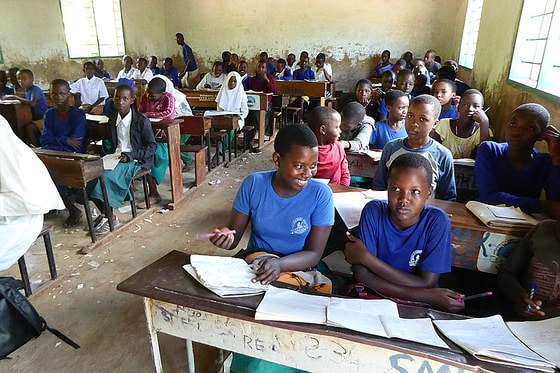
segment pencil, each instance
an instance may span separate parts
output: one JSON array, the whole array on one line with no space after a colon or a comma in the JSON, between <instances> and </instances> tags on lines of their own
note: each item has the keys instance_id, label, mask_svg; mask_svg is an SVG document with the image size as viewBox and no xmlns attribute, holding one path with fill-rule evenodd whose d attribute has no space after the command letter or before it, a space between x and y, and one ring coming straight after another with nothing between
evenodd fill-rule
<instances>
[{"instance_id":1,"label":"pencil","mask_svg":"<svg viewBox=\"0 0 560 373\"><path fill-rule=\"evenodd\" d=\"M493 295L493 292L491 291L487 291L489 292L485 292L478 294L467 296L463 298L457 298L457 301L462 302L460 301L465 301L479 298Z\"/></svg>"},{"instance_id":2,"label":"pencil","mask_svg":"<svg viewBox=\"0 0 560 373\"><path fill-rule=\"evenodd\" d=\"M204 233L196 234L196 239L203 239L212 237L218 232L207 232L209 233ZM224 231L217 233L220 234L234 234L237 232L234 230L226 230L228 231Z\"/></svg>"}]
</instances>

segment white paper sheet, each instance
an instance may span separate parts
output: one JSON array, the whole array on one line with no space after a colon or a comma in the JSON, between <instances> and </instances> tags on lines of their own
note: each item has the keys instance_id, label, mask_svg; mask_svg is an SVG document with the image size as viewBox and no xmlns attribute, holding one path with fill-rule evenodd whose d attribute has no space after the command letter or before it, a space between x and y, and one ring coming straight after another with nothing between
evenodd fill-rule
<instances>
[{"instance_id":1,"label":"white paper sheet","mask_svg":"<svg viewBox=\"0 0 560 373\"><path fill-rule=\"evenodd\" d=\"M365 205L372 199L387 200L387 191L376 191L368 190L361 192L346 192L334 193L333 196L334 204L337 211L348 229L352 229L358 226L361 213Z\"/></svg>"},{"instance_id":2,"label":"white paper sheet","mask_svg":"<svg viewBox=\"0 0 560 373\"><path fill-rule=\"evenodd\" d=\"M86 120L90 121L94 121L99 123L101 124L108 123L109 118L107 116L103 115L97 115L86 113L85 116L86 116Z\"/></svg>"},{"instance_id":3,"label":"white paper sheet","mask_svg":"<svg viewBox=\"0 0 560 373\"><path fill-rule=\"evenodd\" d=\"M433 326L432 322L429 318L407 319L399 318L389 315L380 315L379 317L387 335L392 338L397 338L425 344L438 347L450 349L449 347L437 334Z\"/></svg>"},{"instance_id":4,"label":"white paper sheet","mask_svg":"<svg viewBox=\"0 0 560 373\"><path fill-rule=\"evenodd\" d=\"M329 303L329 297L308 295L296 292L296 291L269 286L263 299L256 310L255 320L269 320L297 322L319 324L326 324L326 310Z\"/></svg>"},{"instance_id":5,"label":"white paper sheet","mask_svg":"<svg viewBox=\"0 0 560 373\"><path fill-rule=\"evenodd\" d=\"M104 169L107 170L114 170L114 169L118 164L120 160L119 158L120 156L119 154L113 153L114 154L109 154L102 157Z\"/></svg>"},{"instance_id":6,"label":"white paper sheet","mask_svg":"<svg viewBox=\"0 0 560 373\"><path fill-rule=\"evenodd\" d=\"M511 322L506 323L509 328L517 338L534 351L546 359L556 364L557 367L560 367L560 317L556 317L550 319L537 321Z\"/></svg>"}]
</instances>

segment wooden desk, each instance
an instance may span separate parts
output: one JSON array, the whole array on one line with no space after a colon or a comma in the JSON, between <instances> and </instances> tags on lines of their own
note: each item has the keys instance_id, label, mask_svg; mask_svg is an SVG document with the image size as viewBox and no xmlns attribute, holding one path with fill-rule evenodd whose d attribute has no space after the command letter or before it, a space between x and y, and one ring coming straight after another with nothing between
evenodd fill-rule
<instances>
[{"instance_id":1,"label":"wooden desk","mask_svg":"<svg viewBox=\"0 0 560 373\"><path fill-rule=\"evenodd\" d=\"M185 116L176 118L181 121L180 125L180 134L183 135L183 134L200 137L202 145L204 138L207 146L207 164L208 172L212 171L211 170L211 159L210 146L211 144L210 137L211 119L198 116ZM181 143L181 147L183 146Z\"/></svg>"},{"instance_id":2,"label":"wooden desk","mask_svg":"<svg viewBox=\"0 0 560 373\"><path fill-rule=\"evenodd\" d=\"M325 106L328 87L335 83L325 81L309 82L302 80L278 80L276 82L277 94L291 96L301 96L320 97L320 106Z\"/></svg>"},{"instance_id":3,"label":"wooden desk","mask_svg":"<svg viewBox=\"0 0 560 373\"><path fill-rule=\"evenodd\" d=\"M223 114L225 115L220 115L205 117L205 120L210 120L211 124L211 127L217 130L227 130L226 134L228 154L228 161L231 162L231 149L232 141L230 133L233 130L235 134L234 139L237 137L237 130L239 127L239 115ZM237 147L234 143L235 149L235 157L237 157ZM216 149L216 154L218 154L218 149ZM223 147L221 151L224 151ZM225 154L224 156L224 162L225 160Z\"/></svg>"},{"instance_id":4,"label":"wooden desk","mask_svg":"<svg viewBox=\"0 0 560 373\"><path fill-rule=\"evenodd\" d=\"M186 95L188 103L192 107L200 107L202 108L216 110L217 104L215 100L217 96L218 92L217 90L207 90L185 89L178 89Z\"/></svg>"},{"instance_id":5,"label":"wooden desk","mask_svg":"<svg viewBox=\"0 0 560 373\"><path fill-rule=\"evenodd\" d=\"M529 230L497 229L487 227L476 218L462 203L435 199L430 199L427 204L443 209L448 215L451 222L451 249L452 266L460 268L491 273L497 273L499 266L509 254L515 245ZM334 192L360 191L364 189L335 185L329 185Z\"/></svg>"},{"instance_id":6,"label":"wooden desk","mask_svg":"<svg viewBox=\"0 0 560 373\"><path fill-rule=\"evenodd\" d=\"M18 137L23 138L23 128L28 124L32 122L32 114L31 107L28 105L22 104L18 101L14 101L17 103L0 103L0 113L8 122L11 126L13 131Z\"/></svg>"},{"instance_id":7,"label":"wooden desk","mask_svg":"<svg viewBox=\"0 0 560 373\"><path fill-rule=\"evenodd\" d=\"M112 219L112 214L108 213L110 209L108 202L108 198L104 178L104 172L103 161L99 156L58 151L37 148L33 150L47 168L51 177L56 185L77 189L81 189L84 202L84 207L92 242L96 243L96 235L94 231L93 221L88 201L88 196L85 189L89 181L99 178L103 195L105 211L105 215L109 218L110 230L113 231L114 227L114 223Z\"/></svg>"},{"instance_id":8,"label":"wooden desk","mask_svg":"<svg viewBox=\"0 0 560 373\"><path fill-rule=\"evenodd\" d=\"M353 152L346 152L350 174L352 176L358 176L370 178L374 178L379 162L369 156L363 153Z\"/></svg>"},{"instance_id":9,"label":"wooden desk","mask_svg":"<svg viewBox=\"0 0 560 373\"><path fill-rule=\"evenodd\" d=\"M162 372L158 338L159 332L187 339L188 372L195 372L192 341L201 343L313 372L432 372L509 371L521 371L482 362L456 348L447 350L405 341L382 338L338 328L317 325L266 321L256 321L253 316L262 296L231 298L220 298L199 284L181 268L189 262L189 256L183 252L173 251L117 285L118 290L143 297L147 322L156 372ZM400 317L426 317L427 309L399 305ZM450 314L436 313L443 318L451 318Z\"/></svg>"}]
</instances>

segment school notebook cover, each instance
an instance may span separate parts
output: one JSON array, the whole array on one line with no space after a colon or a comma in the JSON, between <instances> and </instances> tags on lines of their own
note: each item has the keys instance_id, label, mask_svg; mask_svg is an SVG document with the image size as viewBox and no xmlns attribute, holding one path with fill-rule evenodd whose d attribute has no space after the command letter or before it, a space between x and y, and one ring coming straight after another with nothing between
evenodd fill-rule
<instances>
[{"instance_id":1,"label":"school notebook cover","mask_svg":"<svg viewBox=\"0 0 560 373\"><path fill-rule=\"evenodd\" d=\"M515 207L495 206L486 204L476 201L468 201L465 206L470 211L483 223L487 226L493 228L530 228L537 224L539 221Z\"/></svg>"}]
</instances>

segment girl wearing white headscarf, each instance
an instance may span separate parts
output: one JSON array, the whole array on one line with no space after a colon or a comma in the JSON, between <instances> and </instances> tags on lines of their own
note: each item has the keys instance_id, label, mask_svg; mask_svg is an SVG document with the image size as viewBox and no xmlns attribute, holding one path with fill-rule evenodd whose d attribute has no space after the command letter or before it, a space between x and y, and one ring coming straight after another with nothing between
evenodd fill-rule
<instances>
[{"instance_id":1,"label":"girl wearing white headscarf","mask_svg":"<svg viewBox=\"0 0 560 373\"><path fill-rule=\"evenodd\" d=\"M64 209L65 207L55 186L45 166L32 150L15 135L6 119L0 115L0 271L7 269L13 264L26 252L36 239L42 228L43 220L43 215L53 209Z\"/></svg>"},{"instance_id":2,"label":"girl wearing white headscarf","mask_svg":"<svg viewBox=\"0 0 560 373\"><path fill-rule=\"evenodd\" d=\"M232 71L227 76L223 84L220 89L215 101L217 102L217 111L228 111L239 115L239 129L243 128L244 124L244 120L247 116L249 112L247 102L247 97L243 86L241 77L238 72Z\"/></svg>"}]
</instances>

